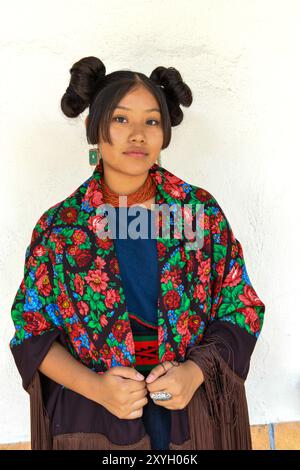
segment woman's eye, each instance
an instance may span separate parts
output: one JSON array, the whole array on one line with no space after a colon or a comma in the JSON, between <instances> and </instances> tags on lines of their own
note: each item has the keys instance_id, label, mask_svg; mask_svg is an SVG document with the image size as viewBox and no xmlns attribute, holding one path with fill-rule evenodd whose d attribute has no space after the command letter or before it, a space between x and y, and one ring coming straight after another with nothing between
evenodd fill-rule
<instances>
[{"instance_id":1,"label":"woman's eye","mask_svg":"<svg viewBox=\"0 0 300 470\"><path fill-rule=\"evenodd\" d=\"M122 116L117 116L112 119L115 120L125 118Z\"/></svg>"},{"instance_id":2,"label":"woman's eye","mask_svg":"<svg viewBox=\"0 0 300 470\"><path fill-rule=\"evenodd\" d=\"M121 121L116 121L119 119L127 119L123 116L115 116L114 118L113 116L113 121L119 122L123 122ZM158 126L160 123L159 121L154 119L151 119L146 122L148 122L153 121L157 123Z\"/></svg>"},{"instance_id":3,"label":"woman's eye","mask_svg":"<svg viewBox=\"0 0 300 470\"><path fill-rule=\"evenodd\" d=\"M152 121L153 121L157 123L157 125L159 125L159 121L152 119L151 119L147 122Z\"/></svg>"}]
</instances>

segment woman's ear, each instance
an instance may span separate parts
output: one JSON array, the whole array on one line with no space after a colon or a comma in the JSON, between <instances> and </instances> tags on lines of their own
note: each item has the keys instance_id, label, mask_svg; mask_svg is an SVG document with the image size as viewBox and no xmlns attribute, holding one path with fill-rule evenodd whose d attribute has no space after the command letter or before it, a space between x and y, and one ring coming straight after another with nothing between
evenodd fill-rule
<instances>
[{"instance_id":1,"label":"woman's ear","mask_svg":"<svg viewBox=\"0 0 300 470\"><path fill-rule=\"evenodd\" d=\"M88 116L89 118L88 114L85 119L85 124L87 128L88 120Z\"/></svg>"}]
</instances>

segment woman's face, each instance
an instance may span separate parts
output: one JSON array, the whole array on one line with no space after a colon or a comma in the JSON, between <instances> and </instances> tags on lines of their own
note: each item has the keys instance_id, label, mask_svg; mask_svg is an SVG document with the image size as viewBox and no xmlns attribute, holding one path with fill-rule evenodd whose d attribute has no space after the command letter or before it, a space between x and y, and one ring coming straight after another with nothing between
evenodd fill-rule
<instances>
[{"instance_id":1,"label":"woman's face","mask_svg":"<svg viewBox=\"0 0 300 470\"><path fill-rule=\"evenodd\" d=\"M137 175L145 173L157 161L163 142L163 134L161 116L158 103L155 97L142 85L137 88L127 93L121 100L113 112L110 125L110 133L112 145L100 138L99 146L103 160L104 168L107 166L116 171L130 175ZM146 152L146 155L140 156L127 155L126 152L134 147L138 151Z\"/></svg>"}]
</instances>

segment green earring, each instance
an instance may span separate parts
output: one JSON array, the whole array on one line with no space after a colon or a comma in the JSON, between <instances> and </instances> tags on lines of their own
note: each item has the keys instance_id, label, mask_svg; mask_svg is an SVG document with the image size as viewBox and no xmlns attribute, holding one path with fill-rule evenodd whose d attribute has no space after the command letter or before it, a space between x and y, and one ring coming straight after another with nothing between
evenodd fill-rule
<instances>
[{"instance_id":1,"label":"green earring","mask_svg":"<svg viewBox=\"0 0 300 470\"><path fill-rule=\"evenodd\" d=\"M89 150L89 162L91 166L97 165L99 161L102 157L98 148L98 147L90 149Z\"/></svg>"},{"instance_id":2,"label":"green earring","mask_svg":"<svg viewBox=\"0 0 300 470\"><path fill-rule=\"evenodd\" d=\"M158 159L157 162L158 160L158 165L161 166L161 154L160 153Z\"/></svg>"}]
</instances>

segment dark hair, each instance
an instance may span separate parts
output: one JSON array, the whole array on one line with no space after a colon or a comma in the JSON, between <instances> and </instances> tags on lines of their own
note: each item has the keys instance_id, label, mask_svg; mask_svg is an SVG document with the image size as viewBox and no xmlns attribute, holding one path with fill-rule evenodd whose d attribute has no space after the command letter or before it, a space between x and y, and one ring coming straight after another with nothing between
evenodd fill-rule
<instances>
[{"instance_id":1,"label":"dark hair","mask_svg":"<svg viewBox=\"0 0 300 470\"><path fill-rule=\"evenodd\" d=\"M94 56L82 58L70 68L71 77L69 85L61 100L61 108L66 117L76 117L90 105L87 127L87 140L89 144L99 144L99 131L104 141L112 144L109 132L109 127L112 114L118 103L127 92L141 85L147 88L157 99L161 111L163 131L163 141L162 150L169 145L171 138L171 126L178 126L183 121L183 113L179 105L187 107L191 105L193 99L191 89L183 81L179 71L172 67L167 67L160 66L153 70L149 77L139 72L121 70L105 75L106 69L102 61Z\"/></svg>"}]
</instances>

